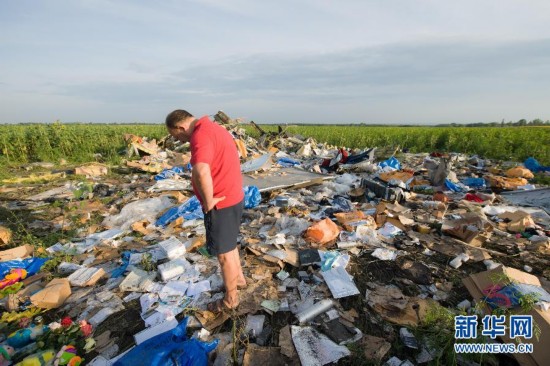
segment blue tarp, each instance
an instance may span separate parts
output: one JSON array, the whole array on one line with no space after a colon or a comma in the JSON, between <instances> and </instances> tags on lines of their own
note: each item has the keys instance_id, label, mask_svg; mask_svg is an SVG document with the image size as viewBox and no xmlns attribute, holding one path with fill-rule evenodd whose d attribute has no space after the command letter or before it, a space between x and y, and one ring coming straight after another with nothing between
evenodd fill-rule
<instances>
[{"instance_id":1,"label":"blue tarp","mask_svg":"<svg viewBox=\"0 0 550 366\"><path fill-rule=\"evenodd\" d=\"M136 346L121 358L113 364L116 366L132 366L139 365L162 366L208 366L208 353L215 349L218 343L218 339L208 343L192 338L187 340L186 329L188 317L185 317L174 330L162 333Z\"/></svg>"},{"instance_id":2,"label":"blue tarp","mask_svg":"<svg viewBox=\"0 0 550 366\"><path fill-rule=\"evenodd\" d=\"M378 166L383 169L386 167L389 167L396 170L401 170L401 165L399 161L394 157L393 156L388 159L384 161L379 163Z\"/></svg>"},{"instance_id":3,"label":"blue tarp","mask_svg":"<svg viewBox=\"0 0 550 366\"><path fill-rule=\"evenodd\" d=\"M549 172L550 170L550 166L542 166L535 158L531 157L530 157L525 160L524 165L525 167L534 173L541 172Z\"/></svg>"},{"instance_id":4,"label":"blue tarp","mask_svg":"<svg viewBox=\"0 0 550 366\"><path fill-rule=\"evenodd\" d=\"M292 167L298 165L302 164L301 163L297 161L290 158L285 157L281 157L283 158L278 159L277 164L283 167Z\"/></svg>"},{"instance_id":5,"label":"blue tarp","mask_svg":"<svg viewBox=\"0 0 550 366\"><path fill-rule=\"evenodd\" d=\"M153 178L157 181L175 177L176 176L182 175L185 171L191 171L191 167L192 168L190 163L188 163L185 167L177 166L170 169L165 169L160 173L158 174Z\"/></svg>"},{"instance_id":6,"label":"blue tarp","mask_svg":"<svg viewBox=\"0 0 550 366\"><path fill-rule=\"evenodd\" d=\"M486 187L486 183L484 179L482 178L467 178L462 180L462 183L467 186L473 189L485 189Z\"/></svg>"},{"instance_id":7,"label":"blue tarp","mask_svg":"<svg viewBox=\"0 0 550 366\"><path fill-rule=\"evenodd\" d=\"M158 219L155 224L157 226L163 227L182 216L186 220L200 219L205 218L199 201L195 195L181 205L171 208ZM245 208L252 208L257 206L261 201L261 194L256 186L247 186L243 188L245 196L244 200L245 204Z\"/></svg>"}]
</instances>

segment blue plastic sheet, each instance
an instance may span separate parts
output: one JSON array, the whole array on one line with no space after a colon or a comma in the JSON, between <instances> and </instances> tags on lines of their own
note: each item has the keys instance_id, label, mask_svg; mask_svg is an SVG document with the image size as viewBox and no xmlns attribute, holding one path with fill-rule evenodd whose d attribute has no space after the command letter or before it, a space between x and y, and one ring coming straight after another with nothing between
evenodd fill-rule
<instances>
[{"instance_id":1,"label":"blue plastic sheet","mask_svg":"<svg viewBox=\"0 0 550 366\"><path fill-rule=\"evenodd\" d=\"M196 196L193 196L181 205L171 208L158 219L155 224L156 226L163 227L182 216L185 220L202 219L205 217L200 203ZM245 196L244 200L245 202L245 208L252 208L257 206L261 201L261 195L258 188L255 186L247 186L243 188Z\"/></svg>"},{"instance_id":2,"label":"blue plastic sheet","mask_svg":"<svg viewBox=\"0 0 550 366\"><path fill-rule=\"evenodd\" d=\"M525 160L524 165L525 167L534 173L541 172L546 172L550 171L550 166L542 166L535 158L531 157L530 157Z\"/></svg>"},{"instance_id":3,"label":"blue plastic sheet","mask_svg":"<svg viewBox=\"0 0 550 366\"><path fill-rule=\"evenodd\" d=\"M177 166L170 169L165 169L160 173L158 174L153 178L157 181L175 177L176 176L182 175L185 171L191 171L191 167L192 168L190 163L188 163L185 167Z\"/></svg>"},{"instance_id":4,"label":"blue plastic sheet","mask_svg":"<svg viewBox=\"0 0 550 366\"><path fill-rule=\"evenodd\" d=\"M27 277L35 274L39 272L41 267L43 266L45 262L49 260L49 258L45 258L33 257L34 258L29 258L21 260L13 260L4 262L0 262L0 278L4 278L6 274L8 274L12 269L17 268L21 268L27 270Z\"/></svg>"},{"instance_id":5,"label":"blue plastic sheet","mask_svg":"<svg viewBox=\"0 0 550 366\"><path fill-rule=\"evenodd\" d=\"M379 163L378 166L383 169L387 167L389 167L395 170L401 170L401 165L399 161L394 157L393 156L388 159L384 161Z\"/></svg>"},{"instance_id":6,"label":"blue plastic sheet","mask_svg":"<svg viewBox=\"0 0 550 366\"><path fill-rule=\"evenodd\" d=\"M454 192L461 192L462 190L462 188L450 181L451 180L445 179L445 184L446 188Z\"/></svg>"},{"instance_id":7,"label":"blue plastic sheet","mask_svg":"<svg viewBox=\"0 0 550 366\"><path fill-rule=\"evenodd\" d=\"M186 220L191 220L195 219L204 218L204 215L199 201L195 195L181 205L171 208L158 219L155 224L156 226L163 227L180 217L182 217Z\"/></svg>"},{"instance_id":8,"label":"blue plastic sheet","mask_svg":"<svg viewBox=\"0 0 550 366\"><path fill-rule=\"evenodd\" d=\"M261 195L258 188L255 186L246 186L243 188L245 196L244 200L245 202L244 207L248 209L253 208L259 205L261 201Z\"/></svg>"},{"instance_id":9,"label":"blue plastic sheet","mask_svg":"<svg viewBox=\"0 0 550 366\"><path fill-rule=\"evenodd\" d=\"M136 251L124 251L121 256L122 264L121 266L115 269L111 272L111 278L117 278L122 276L126 271L127 267L128 267L131 254L135 252Z\"/></svg>"},{"instance_id":10,"label":"blue plastic sheet","mask_svg":"<svg viewBox=\"0 0 550 366\"><path fill-rule=\"evenodd\" d=\"M467 179L463 179L462 182L464 185L468 186L473 189L485 189L486 187L486 183L484 179L482 178L465 178Z\"/></svg>"},{"instance_id":11,"label":"blue plastic sheet","mask_svg":"<svg viewBox=\"0 0 550 366\"><path fill-rule=\"evenodd\" d=\"M156 336L138 345L132 349L115 363L114 366L132 366L139 365L162 366L204 366L208 365L208 353L215 349L218 343L218 340L208 343L202 342L196 339L187 339L186 332L188 317L185 317L177 327L172 330Z\"/></svg>"},{"instance_id":12,"label":"blue plastic sheet","mask_svg":"<svg viewBox=\"0 0 550 366\"><path fill-rule=\"evenodd\" d=\"M277 164L283 167L291 167L295 166L300 165L300 162L297 161L286 157L281 157L283 158L278 159Z\"/></svg>"}]
</instances>

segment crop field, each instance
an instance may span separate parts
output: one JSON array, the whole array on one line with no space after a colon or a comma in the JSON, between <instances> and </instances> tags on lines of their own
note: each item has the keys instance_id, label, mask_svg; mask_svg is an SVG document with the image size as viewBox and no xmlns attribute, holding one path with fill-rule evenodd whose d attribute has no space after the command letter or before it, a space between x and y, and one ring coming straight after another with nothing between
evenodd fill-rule
<instances>
[{"instance_id":1,"label":"crop field","mask_svg":"<svg viewBox=\"0 0 550 366\"><path fill-rule=\"evenodd\" d=\"M459 152L474 154L493 159L522 161L529 156L534 156L541 164L550 165L550 127L405 127L314 125L297 125L288 127L287 132L313 138L318 141L349 148L386 147L398 147L413 152L428 152L432 151ZM53 123L49 124L0 125L0 166L4 171L6 167L33 162L57 162L62 158L71 163L94 161L94 154L101 154L102 161L115 164L122 158L125 147L123 135L129 133L159 139L166 135L164 125L140 124L136 125L74 124ZM257 132L247 124L242 126L253 136L257 136ZM277 126L264 124L265 131L277 131Z\"/></svg>"}]
</instances>

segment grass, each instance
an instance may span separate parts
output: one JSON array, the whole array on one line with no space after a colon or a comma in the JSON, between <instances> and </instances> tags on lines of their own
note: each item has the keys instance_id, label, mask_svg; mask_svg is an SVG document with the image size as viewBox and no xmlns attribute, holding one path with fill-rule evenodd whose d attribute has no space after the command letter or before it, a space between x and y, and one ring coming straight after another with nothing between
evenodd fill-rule
<instances>
[{"instance_id":1,"label":"grass","mask_svg":"<svg viewBox=\"0 0 550 366\"><path fill-rule=\"evenodd\" d=\"M538 127L421 127L417 126L403 127L312 125L288 126L286 132L313 138L320 142L326 142L331 145L362 149L368 147L400 147L411 152L447 151L474 154L493 159L522 161L531 155L544 165L550 165L550 128ZM80 163L99 160L115 165L123 158L126 145L122 135L129 133L159 140L167 134L164 125L143 125L65 124L56 122L49 124L0 125L0 168L35 162L51 162L56 163L63 159L71 163ZM257 136L257 131L248 125L244 127L250 135ZM277 126L261 126L267 131L273 132L277 130Z\"/></svg>"}]
</instances>

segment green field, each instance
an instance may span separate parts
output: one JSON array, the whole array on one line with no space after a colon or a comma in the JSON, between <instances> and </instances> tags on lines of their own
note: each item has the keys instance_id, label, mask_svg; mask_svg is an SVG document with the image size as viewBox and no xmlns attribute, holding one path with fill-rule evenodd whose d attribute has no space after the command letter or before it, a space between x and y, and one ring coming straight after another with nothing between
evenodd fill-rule
<instances>
[{"instance_id":1,"label":"green field","mask_svg":"<svg viewBox=\"0 0 550 366\"><path fill-rule=\"evenodd\" d=\"M399 146L413 152L430 152L434 150L475 154L492 159L521 161L530 156L534 156L541 164L550 165L550 127L403 127L315 125L300 125L287 128L286 132L314 138L318 141L349 148L384 147L392 147ZM54 123L52 124L0 125L0 167L4 170L9 166L33 162L57 162L62 158L73 163L94 161L94 154L101 154L104 161L114 164L118 163L123 156L125 145L123 134L128 133L160 139L167 134L163 125L116 125L94 124L68 124ZM245 129L253 136L258 133L246 124ZM277 126L262 126L268 131L275 131Z\"/></svg>"}]
</instances>

